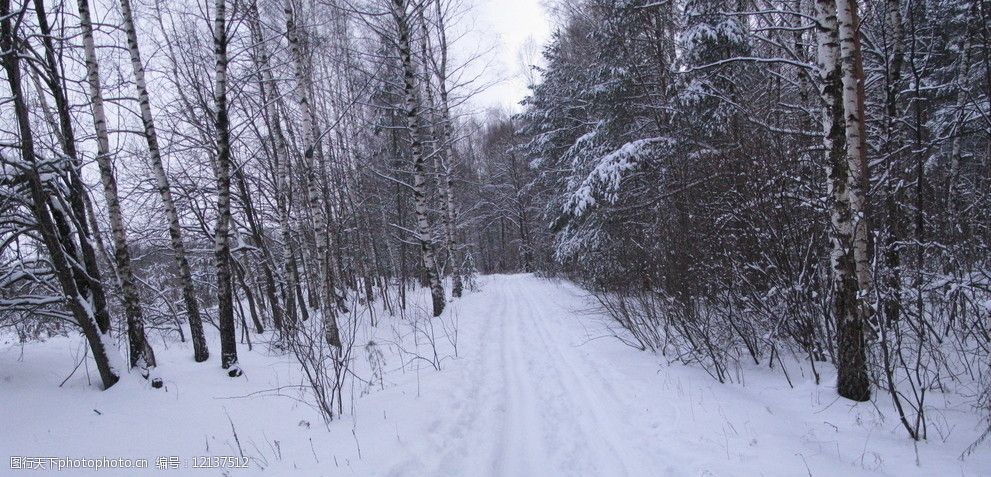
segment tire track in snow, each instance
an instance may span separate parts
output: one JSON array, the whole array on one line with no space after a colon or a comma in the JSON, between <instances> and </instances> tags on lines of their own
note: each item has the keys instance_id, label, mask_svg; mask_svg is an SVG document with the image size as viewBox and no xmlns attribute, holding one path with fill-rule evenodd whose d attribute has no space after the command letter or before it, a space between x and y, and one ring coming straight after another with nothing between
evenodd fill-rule
<instances>
[{"instance_id":1,"label":"tire track in snow","mask_svg":"<svg viewBox=\"0 0 991 477\"><path fill-rule=\"evenodd\" d=\"M528 311L520 308L521 300L515 287L510 287L512 280L505 280L506 287L501 290L502 298L511 304L509 313L499 317L502 338L500 344L503 384L503 422L500 428L501 441L500 452L493 455L492 462L493 475L502 476L548 475L554 469L547 460L550 456L538 434L541 429L537 427L542 418L535 392L540 384L532 379L533 373L528 361L535 351L529 346L524 346L527 333L520 328L520 317Z\"/></svg>"},{"instance_id":2,"label":"tire track in snow","mask_svg":"<svg viewBox=\"0 0 991 477\"><path fill-rule=\"evenodd\" d=\"M484 284L495 289L486 289L489 305L481 308L487 310L485 316L474 316L470 319L483 321L481 330L472 343L478 347L465 350L475 356L467 360L471 364L462 369L462 381L470 389L460 399L459 411L448 419L450 421L444 428L433 451L440 457L433 470L426 474L441 477L456 476L470 468L473 475L499 475L491 472L489 456L498 452L504 439L501 435L494 440L491 436L502 420L500 416L492 412L505 403L503 379L500 375L502 366L499 360L504 339L503 318L512 313L503 293L496 292L502 288L502 280L493 280Z\"/></svg>"},{"instance_id":3,"label":"tire track in snow","mask_svg":"<svg viewBox=\"0 0 991 477\"><path fill-rule=\"evenodd\" d=\"M619 459L626 475L682 475L685 471L672 464L686 460L683 456L666 450L670 448L691 448L694 444L688 443L676 429L662 428L662 422L654 409L641 407L643 396L649 392L636 378L623 373L621 368L610 367L611 360L598 360L583 351L581 343L588 338L588 330L578 333L578 311L571 309L568 304L555 301L544 308L548 312L545 316L535 317L532 327L541 337L560 373L568 378L569 394L584 397L590 411L591 428L596 435L600 435ZM550 294L557 286L542 281L539 285ZM531 299L540 292L535 292L526 296ZM571 298L582 300L585 296L579 295ZM611 475L614 471L605 472Z\"/></svg>"},{"instance_id":4,"label":"tire track in snow","mask_svg":"<svg viewBox=\"0 0 991 477\"><path fill-rule=\"evenodd\" d=\"M529 476L560 475L638 475L645 471L663 475L669 467L656 447L658 442L635 442L653 434L623 413L632 403L630 394L618 392L615 381L595 362L571 344L577 333L564 318L572 312L565 305L544 295L552 291L548 285L516 277L502 277L487 283L484 313L470 318L481 321L465 360L452 362L451 366L458 366L463 387L455 389L437 404L438 418L432 423L428 443L420 448L434 457L423 457L431 470L418 475ZM412 475L411 470L394 468L394 475ZM442 415L446 409L454 409L449 415Z\"/></svg>"},{"instance_id":5,"label":"tire track in snow","mask_svg":"<svg viewBox=\"0 0 991 477\"><path fill-rule=\"evenodd\" d=\"M452 388L435 403L433 419L413 444L409 457L393 465L387 475L391 477L432 475L441 476L459 475L467 467L463 467L462 458L469 453L468 444L475 444L471 431L477 424L481 412L493 400L489 388L495 384L489 376L496 367L492 362L494 356L491 348L499 342L493 334L498 322L485 316L472 317L481 322L476 336L461 336L463 350L461 359L447 362L442 372L457 373L463 386ZM490 310L493 316L503 316L506 312L506 303L500 294L469 295L466 299L487 298L480 308ZM497 281L489 281L487 285L496 285ZM471 326L463 328L471 331Z\"/></svg>"},{"instance_id":6,"label":"tire track in snow","mask_svg":"<svg viewBox=\"0 0 991 477\"><path fill-rule=\"evenodd\" d=\"M523 302L525 311L519 315L517 325L528 330L529 343L527 347L535 358L534 366L555 383L558 398L548 402L560 411L562 419L557 424L568 423L567 429L558 428L552 437L558 442L571 442L571 452L563 457L562 464L572 464L571 470L575 473L587 473L589 469L597 470L596 474L630 475L628 457L623 450L625 444L614 431L616 416L607 415L610 406L614 406L618 401L603 397L601 392L594 392L582 375L589 372L589 365L578 370L569 355L575 354L576 350L570 347L563 349L560 341L570 339L571 330L558 326L559 329L549 330L548 325L561 325L557 318L561 311L556 303L543 300L536 305L537 296L544 284L536 289L514 280L514 296ZM598 381L596 388L606 385L607 381Z\"/></svg>"}]
</instances>

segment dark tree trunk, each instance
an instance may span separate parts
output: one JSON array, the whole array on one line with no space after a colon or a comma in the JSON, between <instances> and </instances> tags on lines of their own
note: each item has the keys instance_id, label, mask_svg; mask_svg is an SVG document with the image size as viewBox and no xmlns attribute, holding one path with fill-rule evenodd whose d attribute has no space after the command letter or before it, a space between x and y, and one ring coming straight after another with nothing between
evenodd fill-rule
<instances>
[{"instance_id":1,"label":"dark tree trunk","mask_svg":"<svg viewBox=\"0 0 991 477\"><path fill-rule=\"evenodd\" d=\"M216 64L215 106L216 110L215 123L217 156L216 163L217 210L218 214L215 232L215 257L218 298L218 320L221 344L221 366L228 371L228 376L235 377L241 375L237 354L237 344L233 305L233 297L229 232L231 220L230 192L231 172L230 128L227 99L227 45L226 0L216 0L213 36Z\"/></svg>"}]
</instances>

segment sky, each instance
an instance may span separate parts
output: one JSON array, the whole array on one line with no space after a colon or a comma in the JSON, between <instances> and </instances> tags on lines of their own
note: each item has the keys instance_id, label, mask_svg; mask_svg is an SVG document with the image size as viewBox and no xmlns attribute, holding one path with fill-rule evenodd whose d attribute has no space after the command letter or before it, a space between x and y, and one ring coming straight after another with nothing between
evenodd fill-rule
<instances>
[{"instance_id":1,"label":"sky","mask_svg":"<svg viewBox=\"0 0 991 477\"><path fill-rule=\"evenodd\" d=\"M500 108L515 112L520 109L517 103L527 95L527 84L520 52L538 62L542 47L550 37L551 23L548 12L542 4L544 0L470 0L469 11L461 20L462 26L467 32L457 48L465 58L476 52L485 53L473 70L480 76L480 82L489 85L485 90L478 93L471 101L474 106L480 109Z\"/></svg>"}]
</instances>

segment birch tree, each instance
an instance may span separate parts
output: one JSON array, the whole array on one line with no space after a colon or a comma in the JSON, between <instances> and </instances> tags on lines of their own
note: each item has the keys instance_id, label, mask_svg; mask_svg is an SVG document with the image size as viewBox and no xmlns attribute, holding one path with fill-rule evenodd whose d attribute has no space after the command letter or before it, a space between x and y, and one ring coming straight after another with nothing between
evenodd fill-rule
<instances>
[{"instance_id":1,"label":"birch tree","mask_svg":"<svg viewBox=\"0 0 991 477\"><path fill-rule=\"evenodd\" d=\"M341 343L334 307L338 301L335 291L328 224L320 190L320 170L324 157L318 157L320 135L316 121L316 114L313 108L312 93L312 72L301 42L300 32L297 15L298 5L294 0L286 0L285 7L287 37L294 68L296 97L302 111L303 158L310 212L314 222L313 229L316 245L316 274L325 323L325 338L331 346L340 347Z\"/></svg>"},{"instance_id":2,"label":"birch tree","mask_svg":"<svg viewBox=\"0 0 991 477\"><path fill-rule=\"evenodd\" d=\"M456 215L452 171L451 163L453 159L451 152L452 142L448 84L448 47L444 21L444 14L440 1L431 1L435 7L434 21L437 34L437 53L433 51L427 17L423 11L430 5L424 5L420 12L422 59L424 67L424 88L427 98L426 103L431 109L431 135L434 146L430 155L434 156L434 166L437 176L437 184L444 244L448 251L447 265L450 267L452 279L452 296L461 297L463 287L460 266L459 245L456 238L457 234ZM438 98L434 98L432 79L437 82Z\"/></svg>"},{"instance_id":3,"label":"birch tree","mask_svg":"<svg viewBox=\"0 0 991 477\"><path fill-rule=\"evenodd\" d=\"M147 379L156 364L154 353L146 337L144 329L144 321L125 228L116 177L110 155L110 144L103 98L99 66L97 59L89 4L88 0L77 0L85 57L85 62L90 95L93 120L97 143L97 162L108 210L114 249L113 256L120 282L123 306L127 319L130 365L139 369ZM161 380L156 378L155 384L157 388L162 385Z\"/></svg>"},{"instance_id":4,"label":"birch tree","mask_svg":"<svg viewBox=\"0 0 991 477\"><path fill-rule=\"evenodd\" d=\"M428 213L426 171L426 158L423 150L420 105L419 106L416 68L413 63L413 56L411 35L410 4L405 0L393 0L390 15L395 23L397 45L402 67L406 122L413 163L413 192L415 208L416 236L419 243L422 258L431 291L433 315L438 316L443 312L445 305L445 296L444 287L439 275L432 237L432 225Z\"/></svg>"},{"instance_id":5,"label":"birch tree","mask_svg":"<svg viewBox=\"0 0 991 477\"><path fill-rule=\"evenodd\" d=\"M226 0L216 0L214 9L213 40L216 65L215 70L214 98L215 104L216 160L215 168L217 195L217 219L215 229L215 259L218 301L218 317L221 345L221 367L228 371L229 377L236 377L242 374L238 361L236 332L234 319L230 240L229 234L231 219L231 151L230 124L227 95L228 83L227 71L228 65L228 26L226 12Z\"/></svg>"},{"instance_id":6,"label":"birch tree","mask_svg":"<svg viewBox=\"0 0 991 477\"><path fill-rule=\"evenodd\" d=\"M145 78L145 72L140 51L130 0L120 0L123 27L126 37L145 140L148 146L149 162L165 214L172 251L175 257L180 285L187 314L194 351L194 359L198 362L208 360L209 352L204 335L202 322L184 242L182 228L172 194L171 185L165 170Z\"/></svg>"},{"instance_id":7,"label":"birch tree","mask_svg":"<svg viewBox=\"0 0 991 477\"><path fill-rule=\"evenodd\" d=\"M866 194L870 181L867 154L865 122L864 77L860 41L858 6L856 0L837 0L836 15L841 66L842 97L845 131L846 161L848 165L847 183L846 187L849 197L852 250L857 288L853 313L847 313L838 325L839 339L838 391L840 395L858 401L867 401L870 396L870 384L867 374L864 329L873 314L872 302L873 290L870 249L870 233L867 212Z\"/></svg>"},{"instance_id":8,"label":"birch tree","mask_svg":"<svg viewBox=\"0 0 991 477\"><path fill-rule=\"evenodd\" d=\"M24 200L36 221L35 226L48 253L66 304L87 340L104 388L112 387L120 378L123 371L110 337L110 321L101 276L92 256L88 219L82 207L81 195L87 193L78 179L78 164L66 163L71 157L48 159L37 156L25 93L21 84L23 80L19 53L23 42L16 28L23 20L27 7L12 12L10 0L0 0L0 54L11 94L17 125L21 161L9 164L14 176L11 185L20 188L26 196ZM44 9L39 7L39 14L44 16ZM60 93L53 91L57 98Z\"/></svg>"},{"instance_id":9,"label":"birch tree","mask_svg":"<svg viewBox=\"0 0 991 477\"><path fill-rule=\"evenodd\" d=\"M288 171L282 171L282 164L285 160L287 148L276 103L279 99L275 81L272 78L269 62L269 55L262 31L257 1L251 0L247 21L254 46L253 57L259 71L259 92L263 106L265 120L273 140L272 148L274 161L279 172L276 181L278 199L276 204L284 246L288 246L288 220L283 217L284 207L281 200L283 187L282 182L287 180ZM264 271L266 282L266 290L273 309L273 319L275 327L281 332L286 313L294 314L296 310L286 310L294 305L295 301L289 301L292 294L288 294L285 305L280 304L276 289L274 267L274 258L262 242L263 237L255 235L256 245L263 248L265 255Z\"/></svg>"}]
</instances>

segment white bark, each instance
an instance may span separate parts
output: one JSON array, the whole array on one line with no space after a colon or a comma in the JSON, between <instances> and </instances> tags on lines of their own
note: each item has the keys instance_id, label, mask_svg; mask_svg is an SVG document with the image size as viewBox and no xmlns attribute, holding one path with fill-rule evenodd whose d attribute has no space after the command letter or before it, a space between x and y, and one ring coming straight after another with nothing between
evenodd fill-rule
<instances>
[{"instance_id":1,"label":"white bark","mask_svg":"<svg viewBox=\"0 0 991 477\"><path fill-rule=\"evenodd\" d=\"M215 60L215 83L214 87L216 150L217 155L215 169L217 192L217 221L214 233L216 273L218 296L218 320L221 344L221 366L228 371L228 376L235 377L242 374L238 363L233 304L233 291L229 235L231 219L230 189L231 171L230 130L227 99L227 63L227 42L226 0L216 0L213 33Z\"/></svg>"},{"instance_id":2,"label":"white bark","mask_svg":"<svg viewBox=\"0 0 991 477\"><path fill-rule=\"evenodd\" d=\"M425 160L421 136L419 102L417 97L416 74L412 59L411 34L408 7L406 0L393 0L392 15L397 27L399 52L402 62L407 125L413 161L413 189L416 225L416 235L420 245L422 257L430 285L433 305L433 316L440 316L445 306L444 289L437 268L431 234L432 227L428 213Z\"/></svg>"},{"instance_id":3,"label":"white bark","mask_svg":"<svg viewBox=\"0 0 991 477\"><path fill-rule=\"evenodd\" d=\"M836 14L836 0L816 0L817 38L820 91L824 106L823 126L828 170L828 188L830 200L831 234L831 261L834 317L837 331L837 390L841 396L860 401L868 399L870 394L866 368L863 329L865 308L857 274L855 233L862 215L856 207L862 206L862 201L855 205L853 172L850 158L851 140L860 143L863 137L861 129L851 129L847 107L844 70L840 65L844 59L841 33ZM856 122L862 123L862 115L856 114ZM853 153L863 152L861 143Z\"/></svg>"},{"instance_id":4,"label":"white bark","mask_svg":"<svg viewBox=\"0 0 991 477\"><path fill-rule=\"evenodd\" d=\"M0 56L11 95L17 125L20 154L26 167L22 171L28 195L25 201L29 206L42 242L47 250L68 307L87 340L104 388L109 388L118 381L122 371L117 361L110 337L109 317L102 294L102 284L98 281L99 271L84 257L77 256L80 251L85 254L84 245L90 238L81 224L86 222L85 216L70 218L65 216L79 210L61 203L65 198L52 193L53 188L46 187L42 177L51 175L43 171L35 155L30 115L21 85L20 55L9 54ZM0 0L0 51L13 51L17 33L13 24L9 0ZM74 189L70 194L85 193L76 187L82 184L77 182L69 186ZM78 224L74 232L68 222Z\"/></svg>"},{"instance_id":5,"label":"white bark","mask_svg":"<svg viewBox=\"0 0 991 477\"><path fill-rule=\"evenodd\" d=\"M822 124L823 130L823 142L829 167L828 194L832 204L830 215L832 229L831 240L831 267L834 277L834 287L845 280L843 274L848 272L842 263L849 248L853 233L853 225L850 219L850 200L846 177L848 173L842 156L845 152L842 109L839 76L839 49L837 27L835 12L835 0L817 0L815 5L817 24L816 38L820 96L823 104Z\"/></svg>"},{"instance_id":6,"label":"white bark","mask_svg":"<svg viewBox=\"0 0 991 477\"><path fill-rule=\"evenodd\" d=\"M329 344L339 348L341 344L334 308L337 300L333 282L332 258L329 243L327 220L321 200L319 167L322 160L318 155L319 147L315 113L312 102L312 73L302 46L297 18L297 4L292 0L286 0L285 9L287 28L287 35L294 67L296 97L302 111L302 132L304 140L304 151L303 155L310 211L314 224L314 235L317 251L317 263L316 268L322 305L326 339Z\"/></svg>"},{"instance_id":7,"label":"white bark","mask_svg":"<svg viewBox=\"0 0 991 477\"><path fill-rule=\"evenodd\" d=\"M454 197L452 159L453 161L451 132L452 126L450 112L448 86L448 46L443 13L440 0L434 0L435 11L437 18L439 62L432 58L425 58L424 61L430 61L438 85L440 102L438 106L440 117L436 127L435 136L438 143L436 147L438 186L442 203L441 211L446 244L448 248L452 277L452 295L459 298L462 294L463 284L459 250L457 239L457 214ZM425 43L429 38L426 22L423 22L424 36Z\"/></svg>"},{"instance_id":8,"label":"white bark","mask_svg":"<svg viewBox=\"0 0 991 477\"><path fill-rule=\"evenodd\" d=\"M91 18L88 0L77 0L80 18L92 112L97 142L97 154L96 158L109 214L111 233L114 245L114 258L121 286L123 306L127 318L130 365L139 368L144 377L148 378L156 363L154 353L145 336L142 312L135 278L132 270L130 254L119 197L117 183L110 157L110 145L99 70L96 54Z\"/></svg>"},{"instance_id":9,"label":"white bark","mask_svg":"<svg viewBox=\"0 0 991 477\"><path fill-rule=\"evenodd\" d=\"M278 172L275 177L277 215L284 247L289 250L290 233L288 215L288 160L287 147L281 124L282 119L276 103L280 101L275 82L270 71L269 54L262 33L256 0L251 0L248 22L255 50L255 63L260 73L259 89L265 115L273 143L274 159ZM273 302L273 318L276 327L281 331L286 317L295 317L295 307L294 293L286 293L286 299L282 306L275 302L277 299L274 295L270 298ZM289 253L283 253L283 269L287 282L294 286L291 276L289 261L293 256ZM267 259L271 260L271 256L267 253ZM272 271L267 272L271 277Z\"/></svg>"},{"instance_id":10,"label":"white bark","mask_svg":"<svg viewBox=\"0 0 991 477\"><path fill-rule=\"evenodd\" d=\"M837 0L837 19L842 70L843 98L847 158L850 173L848 179L851 210L854 220L854 236L853 247L859 293L863 299L870 300L871 291L873 286L870 267L870 234L867 212L866 194L869 184L869 171L867 158L866 143L863 73L859 35L859 22L857 10L857 0Z\"/></svg>"},{"instance_id":11,"label":"white bark","mask_svg":"<svg viewBox=\"0 0 991 477\"><path fill-rule=\"evenodd\" d=\"M179 278L187 311L194 351L194 359L199 362L205 361L209 355L203 331L202 323L192 281L191 273L183 240L181 228L169 181L164 168L144 73L130 0L120 0L123 26L126 35L134 80L137 93L141 118L144 130L144 135L148 145L149 161L163 206L170 236L170 242L177 264Z\"/></svg>"}]
</instances>

